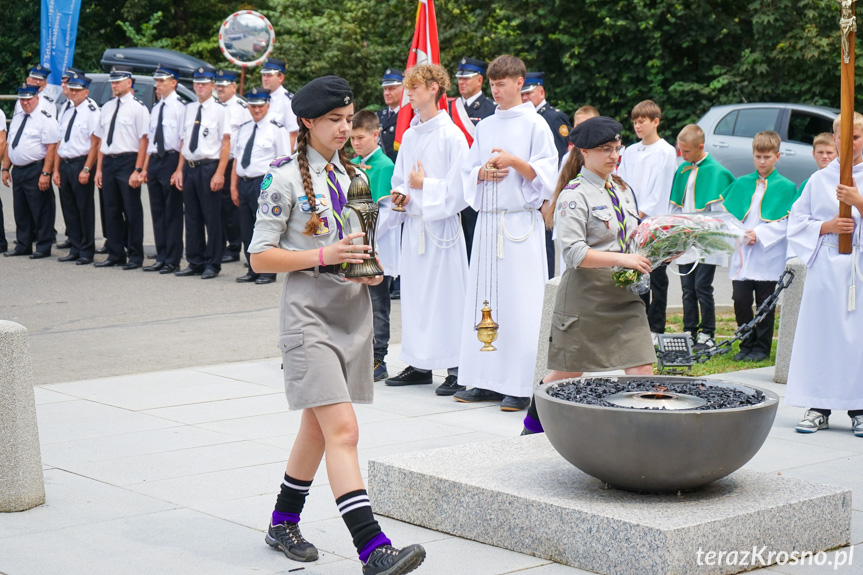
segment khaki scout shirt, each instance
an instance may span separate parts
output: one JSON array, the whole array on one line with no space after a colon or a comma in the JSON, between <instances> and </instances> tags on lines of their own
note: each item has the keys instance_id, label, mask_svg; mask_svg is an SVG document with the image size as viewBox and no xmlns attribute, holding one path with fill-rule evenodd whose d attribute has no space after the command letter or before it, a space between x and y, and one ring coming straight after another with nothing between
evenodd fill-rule
<instances>
[{"instance_id":1,"label":"khaki scout shirt","mask_svg":"<svg viewBox=\"0 0 863 575\"><path fill-rule=\"evenodd\" d=\"M312 210L302 183L302 178L295 153L290 160L281 157L272 163L262 182L252 241L248 249L249 253L260 253L272 248L278 248L294 251L317 249L339 241L338 230L328 188L326 166L329 162L313 148L308 147L309 167L316 197L316 210L322 223L313 236L307 236L303 234ZM350 180L336 152L331 160L341 189L347 196Z\"/></svg>"},{"instance_id":2,"label":"khaki scout shirt","mask_svg":"<svg viewBox=\"0 0 863 575\"><path fill-rule=\"evenodd\" d=\"M619 242L619 225L609 193L605 188L605 180L590 170L583 167L577 178L566 188L561 191L555 206L555 224L560 249L566 266L578 267L587 255L588 249L613 252L622 252ZM615 190L626 215L625 225L627 241L639 223L637 206L632 190L614 184Z\"/></svg>"}]
</instances>

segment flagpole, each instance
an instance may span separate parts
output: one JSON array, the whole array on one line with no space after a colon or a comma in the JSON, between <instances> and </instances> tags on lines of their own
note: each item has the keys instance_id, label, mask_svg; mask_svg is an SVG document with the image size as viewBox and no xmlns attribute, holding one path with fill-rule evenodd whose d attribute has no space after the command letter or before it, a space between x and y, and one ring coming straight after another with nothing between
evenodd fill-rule
<instances>
[{"instance_id":1,"label":"flagpole","mask_svg":"<svg viewBox=\"0 0 863 575\"><path fill-rule=\"evenodd\" d=\"M854 114L855 89L854 85L856 14L856 0L840 0L841 9L840 26L842 42L841 87L840 154L840 184L852 187ZM839 234L839 253L849 255L852 251L852 237L851 233ZM840 201L839 217L852 218L851 205Z\"/></svg>"}]
</instances>

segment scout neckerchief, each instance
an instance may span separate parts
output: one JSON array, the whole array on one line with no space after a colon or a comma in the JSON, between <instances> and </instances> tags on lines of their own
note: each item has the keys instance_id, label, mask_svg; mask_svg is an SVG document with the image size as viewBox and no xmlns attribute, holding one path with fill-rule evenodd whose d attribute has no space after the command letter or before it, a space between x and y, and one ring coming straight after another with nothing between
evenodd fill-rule
<instances>
[{"instance_id":1,"label":"scout neckerchief","mask_svg":"<svg viewBox=\"0 0 863 575\"><path fill-rule=\"evenodd\" d=\"M619 230L618 237L622 252L626 253L626 226L625 221L626 217L622 210L621 206L612 182L609 180L606 182L605 187L608 192L612 202L619 226Z\"/></svg>"},{"instance_id":2,"label":"scout neckerchief","mask_svg":"<svg viewBox=\"0 0 863 575\"><path fill-rule=\"evenodd\" d=\"M326 165L327 177L327 181L331 200L333 207L332 211L337 224L339 238L343 240L343 221L341 215L343 209L347 202L344 194L340 187L334 171L334 166L331 162Z\"/></svg>"}]
</instances>

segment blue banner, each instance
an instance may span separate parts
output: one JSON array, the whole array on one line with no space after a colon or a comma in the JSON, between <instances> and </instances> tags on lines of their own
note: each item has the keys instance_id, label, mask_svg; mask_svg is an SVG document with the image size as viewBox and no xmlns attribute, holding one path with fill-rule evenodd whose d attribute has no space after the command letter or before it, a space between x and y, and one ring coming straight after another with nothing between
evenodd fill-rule
<instances>
[{"instance_id":1,"label":"blue banner","mask_svg":"<svg viewBox=\"0 0 863 575\"><path fill-rule=\"evenodd\" d=\"M48 80L49 84L59 85L61 75L65 68L73 65L74 54L81 0L41 0L41 64L52 70Z\"/></svg>"}]
</instances>

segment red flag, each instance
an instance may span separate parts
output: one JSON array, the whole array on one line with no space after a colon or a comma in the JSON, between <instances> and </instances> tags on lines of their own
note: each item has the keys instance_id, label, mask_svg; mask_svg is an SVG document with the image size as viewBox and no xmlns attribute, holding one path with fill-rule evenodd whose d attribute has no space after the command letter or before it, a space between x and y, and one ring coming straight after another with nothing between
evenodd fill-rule
<instances>
[{"instance_id":1,"label":"red flag","mask_svg":"<svg viewBox=\"0 0 863 575\"><path fill-rule=\"evenodd\" d=\"M440 64L438 37L436 19L434 9L433 0L419 0L415 30L410 51L407 62L406 70L418 64ZM405 89L402 97L401 106L397 120L394 149L398 150L404 133L409 127L414 114ZM446 93L441 95L439 109L446 109Z\"/></svg>"}]
</instances>

